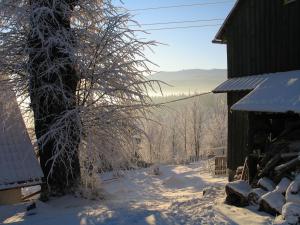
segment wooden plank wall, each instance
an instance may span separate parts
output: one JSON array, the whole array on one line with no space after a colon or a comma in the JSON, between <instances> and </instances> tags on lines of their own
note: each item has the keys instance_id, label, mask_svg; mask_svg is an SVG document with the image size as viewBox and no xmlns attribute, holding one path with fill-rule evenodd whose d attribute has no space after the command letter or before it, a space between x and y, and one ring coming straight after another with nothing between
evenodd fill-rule
<instances>
[{"instance_id":1,"label":"wooden plank wall","mask_svg":"<svg viewBox=\"0 0 300 225\"><path fill-rule=\"evenodd\" d=\"M228 78L268 73L272 73L281 71L300 70L300 0L294 2L289 4L284 4L284 0L241 0L240 6L233 15L226 28L225 35L227 40L228 74ZM229 119L228 136L228 169L235 170L238 166L243 165L244 159L251 150L248 146L252 146L249 137L249 129L250 117L247 112L229 112L228 121ZM228 93L228 104L229 108L246 94L245 92Z\"/></svg>"},{"instance_id":2,"label":"wooden plank wall","mask_svg":"<svg viewBox=\"0 0 300 225\"><path fill-rule=\"evenodd\" d=\"M228 114L228 145L227 158L228 156L227 163L228 169L235 170L239 166L243 165L244 160L246 156L247 156L249 152L248 148L249 128L249 118L247 112L229 111ZM228 93L228 106L230 107L236 102L250 92L239 92L237 93Z\"/></svg>"},{"instance_id":3,"label":"wooden plank wall","mask_svg":"<svg viewBox=\"0 0 300 225\"><path fill-rule=\"evenodd\" d=\"M227 49L228 59L228 72L229 78L234 77L293 70L300 70L300 0L288 4L284 4L284 0L242 0L240 7L236 11L226 28Z\"/></svg>"}]
</instances>

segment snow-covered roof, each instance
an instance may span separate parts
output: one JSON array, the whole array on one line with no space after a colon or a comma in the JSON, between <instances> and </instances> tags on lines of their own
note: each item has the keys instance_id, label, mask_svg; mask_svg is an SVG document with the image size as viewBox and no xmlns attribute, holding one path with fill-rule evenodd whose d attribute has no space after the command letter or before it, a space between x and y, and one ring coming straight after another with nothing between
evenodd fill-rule
<instances>
[{"instance_id":1,"label":"snow-covered roof","mask_svg":"<svg viewBox=\"0 0 300 225\"><path fill-rule=\"evenodd\" d=\"M15 96L13 92L2 92L0 98L0 116L1 120L0 125L0 190L8 189L25 186L33 185L41 183L41 179L43 174L35 155L33 147L28 134L19 108Z\"/></svg>"},{"instance_id":2,"label":"snow-covered roof","mask_svg":"<svg viewBox=\"0 0 300 225\"><path fill-rule=\"evenodd\" d=\"M232 110L248 111L267 112L290 112L300 113L300 69L295 71L279 72L278 73L266 74L242 77L234 78L228 80L223 83L213 90L214 93L219 93L239 91L251 91L251 92L231 107Z\"/></svg>"},{"instance_id":3,"label":"snow-covered roof","mask_svg":"<svg viewBox=\"0 0 300 225\"><path fill-rule=\"evenodd\" d=\"M265 80L258 85L255 89L231 107L232 110L248 111L267 112L277 112L282 113L291 112L300 113L300 71L290 71L288 72L265 75Z\"/></svg>"}]
</instances>

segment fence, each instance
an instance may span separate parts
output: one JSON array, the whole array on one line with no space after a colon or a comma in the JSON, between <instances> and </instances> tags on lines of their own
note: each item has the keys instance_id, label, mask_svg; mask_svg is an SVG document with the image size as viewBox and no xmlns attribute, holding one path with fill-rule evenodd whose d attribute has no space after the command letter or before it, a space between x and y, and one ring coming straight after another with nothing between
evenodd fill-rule
<instances>
[{"instance_id":1,"label":"fence","mask_svg":"<svg viewBox=\"0 0 300 225\"><path fill-rule=\"evenodd\" d=\"M216 156L215 159L215 165L214 174L217 175L226 175L227 171L227 157L225 156Z\"/></svg>"},{"instance_id":2,"label":"fence","mask_svg":"<svg viewBox=\"0 0 300 225\"><path fill-rule=\"evenodd\" d=\"M226 175L227 173L227 165L226 148L224 147L220 147L218 148L206 149L208 153L209 152L213 152L213 153L208 161L208 166L210 171L215 175Z\"/></svg>"}]
</instances>

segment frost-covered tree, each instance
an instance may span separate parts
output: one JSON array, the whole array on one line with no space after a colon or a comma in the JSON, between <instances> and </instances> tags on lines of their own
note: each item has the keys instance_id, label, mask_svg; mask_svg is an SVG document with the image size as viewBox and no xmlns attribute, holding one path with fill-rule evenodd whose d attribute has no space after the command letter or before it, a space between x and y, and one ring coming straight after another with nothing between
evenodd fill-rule
<instances>
[{"instance_id":1,"label":"frost-covered tree","mask_svg":"<svg viewBox=\"0 0 300 225\"><path fill-rule=\"evenodd\" d=\"M198 160L200 159L200 154L201 154L200 150L203 138L203 134L204 132L203 130L204 118L199 99L195 99L192 104L191 108L190 109L191 116L192 134L192 147L194 151L194 155L197 161Z\"/></svg>"},{"instance_id":2,"label":"frost-covered tree","mask_svg":"<svg viewBox=\"0 0 300 225\"><path fill-rule=\"evenodd\" d=\"M226 96L221 95L214 99L213 105L212 107L209 111L208 122L205 127L205 128L207 132L208 133L206 142L207 142L208 147L213 149L215 148L220 149L224 148L224 151L227 147L227 130L228 113L227 109Z\"/></svg>"},{"instance_id":3,"label":"frost-covered tree","mask_svg":"<svg viewBox=\"0 0 300 225\"><path fill-rule=\"evenodd\" d=\"M137 31L128 28L128 24L133 22L127 11L121 8L114 7L110 0L0 0L0 71L2 92L5 88L13 88L25 110L31 110L33 115L41 165L51 193L64 193L76 185L80 177L80 157L83 162L81 166L89 171L97 171L104 162L112 166L119 163L121 158L126 158L133 133L141 132L140 118L145 116L145 106L149 106L150 99L147 93L150 84L144 75L151 72L147 66L148 61L143 53L144 49L156 43L137 38Z\"/></svg>"},{"instance_id":4,"label":"frost-covered tree","mask_svg":"<svg viewBox=\"0 0 300 225\"><path fill-rule=\"evenodd\" d=\"M173 104L169 105L169 107L161 108L165 111L157 110L153 111L152 120L145 123L147 128L146 130L147 138L142 147L142 154L146 160L156 163L160 162L167 163L179 163L188 162L192 160L198 160L206 156L213 154L220 154L226 149L227 137L227 110L226 99L223 95L218 97L211 95L206 96L200 96ZM168 102L169 97L164 97L158 102ZM183 96L177 96L178 100ZM158 124L152 121L159 122Z\"/></svg>"}]
</instances>

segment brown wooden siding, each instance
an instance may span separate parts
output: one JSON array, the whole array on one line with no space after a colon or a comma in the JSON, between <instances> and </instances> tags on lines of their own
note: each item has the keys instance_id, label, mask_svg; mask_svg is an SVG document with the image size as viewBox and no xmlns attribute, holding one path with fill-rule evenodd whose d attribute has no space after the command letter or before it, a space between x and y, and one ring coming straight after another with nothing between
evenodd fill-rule
<instances>
[{"instance_id":1,"label":"brown wooden siding","mask_svg":"<svg viewBox=\"0 0 300 225\"><path fill-rule=\"evenodd\" d=\"M248 113L246 112L229 111L228 114L228 153L227 151L228 156L227 165L230 170L235 170L239 166L243 165L244 159L249 153L248 144L249 122ZM239 100L250 92L238 92L236 93L228 93L228 106L230 107Z\"/></svg>"},{"instance_id":2,"label":"brown wooden siding","mask_svg":"<svg viewBox=\"0 0 300 225\"><path fill-rule=\"evenodd\" d=\"M285 5L283 0L241 0L239 8L235 11L225 29L225 39L227 40L228 74L229 78L235 77L294 70L300 70L300 0L298 0L292 3ZM244 112L239 112L229 111L228 120L228 168L234 170L239 166L243 165L244 159L251 151L251 142L249 138L251 119L251 114ZM230 107L248 93L244 92L233 92L228 94L228 105Z\"/></svg>"},{"instance_id":3,"label":"brown wooden siding","mask_svg":"<svg viewBox=\"0 0 300 225\"><path fill-rule=\"evenodd\" d=\"M283 0L244 0L229 23L226 28L226 32L228 59L228 74L230 78L233 77L285 71L300 69L300 0L297 0L296 2L285 5Z\"/></svg>"}]
</instances>

